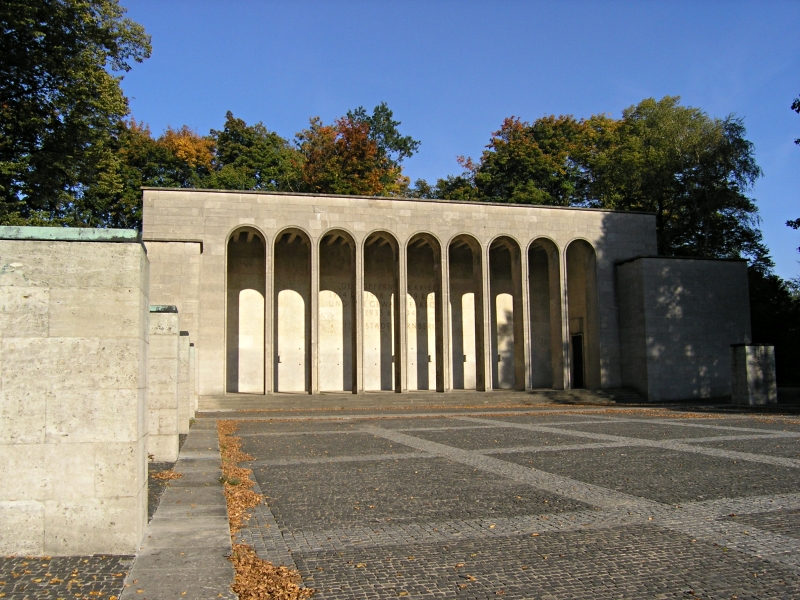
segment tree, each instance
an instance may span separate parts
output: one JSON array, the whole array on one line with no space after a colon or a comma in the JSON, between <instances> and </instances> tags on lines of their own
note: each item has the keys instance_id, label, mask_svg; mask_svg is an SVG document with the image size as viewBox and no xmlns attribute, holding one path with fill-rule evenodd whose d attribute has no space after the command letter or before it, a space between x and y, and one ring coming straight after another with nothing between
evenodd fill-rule
<instances>
[{"instance_id":1,"label":"tree","mask_svg":"<svg viewBox=\"0 0 800 600\"><path fill-rule=\"evenodd\" d=\"M386 102L382 102L373 109L372 115L368 115L363 106L347 112L346 117L354 123L366 123L369 127L368 138L376 143L379 155L387 159L397 168L404 159L412 157L417 151L420 145L419 141L415 140L410 136L401 136L397 128L402 123L393 119L393 112L388 106Z\"/></svg>"},{"instance_id":2,"label":"tree","mask_svg":"<svg viewBox=\"0 0 800 600\"><path fill-rule=\"evenodd\" d=\"M590 158L587 165L594 175L589 191L605 208L655 211L659 253L669 255L727 257L745 256L766 270L772 265L758 227L759 221L755 202L746 195L762 173L755 161L753 144L746 139L743 121L731 115L723 119L712 118L699 109L681 106L679 97L666 97L659 101L648 99L625 110L618 131L618 141Z\"/></svg>"},{"instance_id":3,"label":"tree","mask_svg":"<svg viewBox=\"0 0 800 600\"><path fill-rule=\"evenodd\" d=\"M570 116L550 116L538 119L531 124L514 117L505 119L500 129L494 133L478 164L468 160L462 162L468 169L473 171L476 188L479 195L489 201L528 204L567 206L581 206L586 204L585 192L587 172L581 158L588 152L591 144L588 126L585 121L579 121Z\"/></svg>"},{"instance_id":4,"label":"tree","mask_svg":"<svg viewBox=\"0 0 800 600\"><path fill-rule=\"evenodd\" d=\"M124 16L125 10L114 0L7 0L0 8L0 209L0 223L94 225L102 223L108 208L100 199L100 190L117 193L120 185L114 137L128 111L127 101L119 85L121 78L111 73L129 71L132 62L140 62L150 55L150 40L142 27ZM86 196L85 190L96 187L98 194Z\"/></svg>"},{"instance_id":5,"label":"tree","mask_svg":"<svg viewBox=\"0 0 800 600\"><path fill-rule=\"evenodd\" d=\"M732 116L714 120L700 109L681 106L679 97L666 97L658 101L649 98L623 111L621 120L599 114L580 121L571 116L548 116L529 123L515 117L507 118L492 138L478 161L459 159L466 172L462 176L439 180L435 186L417 185L414 193L453 198L453 190L463 198L497 202L590 207L655 212L659 253L669 255L727 257L745 256L760 269L768 271L772 264L761 238L756 204L747 194L761 174L742 121Z\"/></svg>"},{"instance_id":6,"label":"tree","mask_svg":"<svg viewBox=\"0 0 800 600\"><path fill-rule=\"evenodd\" d=\"M333 125L325 125L318 117L310 119L310 127L298 133L295 139L296 146L301 156L302 190L311 193L322 193L385 196L401 195L407 192L410 180L402 174L401 161L415 153L420 143L407 136L400 136L397 126L401 123L393 120L393 112L383 103L375 108L371 116L361 107L336 120Z\"/></svg>"},{"instance_id":7,"label":"tree","mask_svg":"<svg viewBox=\"0 0 800 600\"><path fill-rule=\"evenodd\" d=\"M203 187L222 189L279 191L299 191L301 183L301 158L297 150L288 141L277 134L270 131L260 122L250 127L243 120L235 118L229 110L226 114L226 121L222 130L211 130L209 142L214 147L213 166L210 174L203 182Z\"/></svg>"},{"instance_id":8,"label":"tree","mask_svg":"<svg viewBox=\"0 0 800 600\"><path fill-rule=\"evenodd\" d=\"M793 220L786 221L786 225L796 230L800 229L800 218ZM791 109L800 115L800 96L792 102ZM795 144L800 145L800 138L795 140ZM798 247L798 251L800 252L800 247Z\"/></svg>"}]
</instances>

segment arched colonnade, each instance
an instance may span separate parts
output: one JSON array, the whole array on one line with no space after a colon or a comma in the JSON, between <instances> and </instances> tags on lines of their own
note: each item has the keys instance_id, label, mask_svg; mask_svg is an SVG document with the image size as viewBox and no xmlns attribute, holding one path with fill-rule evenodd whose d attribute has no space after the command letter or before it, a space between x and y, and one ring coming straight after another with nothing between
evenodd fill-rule
<instances>
[{"instance_id":1,"label":"arched colonnade","mask_svg":"<svg viewBox=\"0 0 800 600\"><path fill-rule=\"evenodd\" d=\"M349 392L477 389L600 388L600 370L596 252L589 242L577 238L561 249L550 238L536 237L524 248L512 236L499 236L484 245L467 233L443 243L435 235L421 231L402 243L388 231L373 231L360 243L345 229L328 230L315 241L301 228L285 228L270 240L256 227L242 226L232 232L227 241L226 306L226 392L260 394L274 392Z\"/></svg>"}]
</instances>

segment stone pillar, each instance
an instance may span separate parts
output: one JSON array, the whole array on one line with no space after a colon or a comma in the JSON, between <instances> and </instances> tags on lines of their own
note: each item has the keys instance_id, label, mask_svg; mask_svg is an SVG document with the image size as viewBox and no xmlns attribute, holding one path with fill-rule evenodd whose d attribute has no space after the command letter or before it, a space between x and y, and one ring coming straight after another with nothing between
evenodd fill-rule
<instances>
[{"instance_id":1,"label":"stone pillar","mask_svg":"<svg viewBox=\"0 0 800 600\"><path fill-rule=\"evenodd\" d=\"M309 392L312 394L319 394L319 306L320 256L319 241L309 239L309 246L310 278L310 297L309 301L310 309L309 337L310 343L310 387Z\"/></svg>"},{"instance_id":2,"label":"stone pillar","mask_svg":"<svg viewBox=\"0 0 800 600\"><path fill-rule=\"evenodd\" d=\"M0 478L0 555L50 555L135 554L143 538L147 522L147 391L149 288L149 261L135 231L68 228L0 227Z\"/></svg>"},{"instance_id":3,"label":"stone pillar","mask_svg":"<svg viewBox=\"0 0 800 600\"><path fill-rule=\"evenodd\" d=\"M480 313L481 322L480 327L482 340L479 352L483 362L476 367L481 371L478 375L478 390L489 392L493 390L492 368L493 361L492 352L491 318L492 310L490 279L489 245L481 249L481 278L479 284L481 292ZM476 307L476 313L480 310Z\"/></svg>"},{"instance_id":4,"label":"stone pillar","mask_svg":"<svg viewBox=\"0 0 800 600\"><path fill-rule=\"evenodd\" d=\"M363 380L363 303L364 287L363 256L363 245L357 241L353 240L352 260L353 272L351 291L352 312L351 317L352 348L353 356L352 363L353 373L352 377L353 389L353 394L362 394L364 389Z\"/></svg>"},{"instance_id":5,"label":"stone pillar","mask_svg":"<svg viewBox=\"0 0 800 600\"><path fill-rule=\"evenodd\" d=\"M265 337L264 341L265 353L264 357L265 363L265 394L270 394L274 393L275 387L275 325L274 321L275 311L275 284L274 280L275 266L275 249L274 240L271 242L265 242L266 246L266 262L265 295L264 301L265 309Z\"/></svg>"},{"instance_id":6,"label":"stone pillar","mask_svg":"<svg viewBox=\"0 0 800 600\"><path fill-rule=\"evenodd\" d=\"M566 248L561 252L560 271L560 290L561 312L561 338L562 342L561 346L563 374L563 389L572 389L571 372L570 339L568 293L567 271Z\"/></svg>"},{"instance_id":7,"label":"stone pillar","mask_svg":"<svg viewBox=\"0 0 800 600\"><path fill-rule=\"evenodd\" d=\"M449 253L446 248L440 247L436 258L438 268L436 297L436 329L437 375L437 391L444 392L449 392L452 388L451 361L452 360L450 307L449 286Z\"/></svg>"},{"instance_id":8,"label":"stone pillar","mask_svg":"<svg viewBox=\"0 0 800 600\"><path fill-rule=\"evenodd\" d=\"M197 381L196 350L194 343L189 343L189 378L190 400L190 420L195 418L198 406Z\"/></svg>"},{"instance_id":9,"label":"stone pillar","mask_svg":"<svg viewBox=\"0 0 800 600\"><path fill-rule=\"evenodd\" d=\"M407 352L407 296L408 288L407 265L407 247L398 243L397 252L397 282L395 286L394 319L393 327L395 327L394 360L395 376L395 391L404 393L408 391L408 384L407 369L408 365Z\"/></svg>"},{"instance_id":10,"label":"stone pillar","mask_svg":"<svg viewBox=\"0 0 800 600\"><path fill-rule=\"evenodd\" d=\"M522 330L523 340L524 380L524 388L526 392L532 390L532 368L531 345L531 321L530 298L530 278L529 255L529 248L522 248L520 257L521 275L521 291L523 331Z\"/></svg>"},{"instance_id":11,"label":"stone pillar","mask_svg":"<svg viewBox=\"0 0 800 600\"><path fill-rule=\"evenodd\" d=\"M147 452L158 462L173 462L177 460L179 447L179 425L178 392L179 370L179 319L177 308L171 305L152 305L150 309L148 377L147 405L148 409L148 435Z\"/></svg>"},{"instance_id":12,"label":"stone pillar","mask_svg":"<svg viewBox=\"0 0 800 600\"><path fill-rule=\"evenodd\" d=\"M515 379L514 390L523 391L530 388L529 350L528 346L529 332L528 305L526 285L527 279L525 272L527 265L527 256L516 244L514 249L510 251L513 288L514 334L514 365Z\"/></svg>"},{"instance_id":13,"label":"stone pillar","mask_svg":"<svg viewBox=\"0 0 800 600\"><path fill-rule=\"evenodd\" d=\"M188 331L180 331L179 338L179 353L178 358L179 364L178 387L178 430L179 434L188 434L189 430L189 419L192 418L192 400L190 386L190 344Z\"/></svg>"},{"instance_id":14,"label":"stone pillar","mask_svg":"<svg viewBox=\"0 0 800 600\"><path fill-rule=\"evenodd\" d=\"M764 405L777 403L777 387L775 371L775 363L774 346L765 344L735 344L731 346L732 363L731 367L732 379L731 383L732 397L732 403L738 405Z\"/></svg>"}]
</instances>

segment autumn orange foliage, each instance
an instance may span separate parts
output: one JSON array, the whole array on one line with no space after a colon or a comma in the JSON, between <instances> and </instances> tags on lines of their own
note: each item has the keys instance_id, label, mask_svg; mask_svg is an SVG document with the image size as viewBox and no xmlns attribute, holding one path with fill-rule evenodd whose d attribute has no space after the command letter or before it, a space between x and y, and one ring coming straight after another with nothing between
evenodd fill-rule
<instances>
[{"instance_id":1,"label":"autumn orange foliage","mask_svg":"<svg viewBox=\"0 0 800 600\"><path fill-rule=\"evenodd\" d=\"M214 142L207 137L201 136L184 124L180 129L176 130L169 127L157 142L172 152L174 156L186 163L191 168L204 167L210 170L214 154Z\"/></svg>"}]
</instances>

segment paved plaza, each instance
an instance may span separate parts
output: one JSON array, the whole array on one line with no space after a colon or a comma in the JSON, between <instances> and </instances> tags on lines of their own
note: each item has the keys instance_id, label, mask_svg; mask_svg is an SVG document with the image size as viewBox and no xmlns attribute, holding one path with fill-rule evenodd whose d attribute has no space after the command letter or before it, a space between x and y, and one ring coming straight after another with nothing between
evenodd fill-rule
<instances>
[{"instance_id":1,"label":"paved plaza","mask_svg":"<svg viewBox=\"0 0 800 600\"><path fill-rule=\"evenodd\" d=\"M800 598L800 421L794 418L672 412L661 410L559 410L471 412L444 411L431 415L270 418L262 413L236 413L244 450L255 457L250 465L266 502L240 535L266 559L296 567L319 599L417 597L512 598Z\"/></svg>"}]
</instances>

